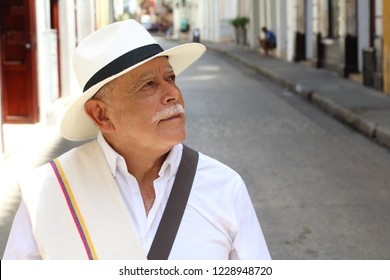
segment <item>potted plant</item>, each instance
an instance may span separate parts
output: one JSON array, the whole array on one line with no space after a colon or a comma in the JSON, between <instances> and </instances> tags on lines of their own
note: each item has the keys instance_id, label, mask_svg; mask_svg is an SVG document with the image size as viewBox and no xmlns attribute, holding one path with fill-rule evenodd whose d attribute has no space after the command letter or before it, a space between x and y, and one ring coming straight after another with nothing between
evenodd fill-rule
<instances>
[{"instance_id":1,"label":"potted plant","mask_svg":"<svg viewBox=\"0 0 390 280\"><path fill-rule=\"evenodd\" d=\"M246 26L249 22L249 18L245 16L237 16L237 17L231 20L231 24L233 25L235 29L236 41L237 44L246 45L246 36L247 38Z\"/></svg>"}]
</instances>

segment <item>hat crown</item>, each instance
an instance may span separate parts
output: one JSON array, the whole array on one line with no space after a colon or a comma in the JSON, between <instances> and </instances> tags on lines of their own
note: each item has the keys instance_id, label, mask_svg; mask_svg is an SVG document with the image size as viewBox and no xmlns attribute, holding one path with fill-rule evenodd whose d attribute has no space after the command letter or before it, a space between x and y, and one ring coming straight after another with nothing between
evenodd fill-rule
<instances>
[{"instance_id":1,"label":"hat crown","mask_svg":"<svg viewBox=\"0 0 390 280\"><path fill-rule=\"evenodd\" d=\"M83 88L92 76L105 66L122 55L131 51L147 45L156 44L155 40L149 32L141 25L137 21L130 19L131 20L121 21L102 28L86 37L76 48L73 58L73 63L76 75L81 88Z\"/></svg>"}]
</instances>

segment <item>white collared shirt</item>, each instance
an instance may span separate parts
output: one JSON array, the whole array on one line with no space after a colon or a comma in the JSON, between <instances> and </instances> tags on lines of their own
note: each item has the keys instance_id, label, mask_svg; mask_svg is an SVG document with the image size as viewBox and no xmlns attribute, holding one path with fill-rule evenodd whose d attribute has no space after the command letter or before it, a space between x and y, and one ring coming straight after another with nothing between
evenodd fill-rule
<instances>
[{"instance_id":1,"label":"white collared shirt","mask_svg":"<svg viewBox=\"0 0 390 280\"><path fill-rule=\"evenodd\" d=\"M236 172L223 164L209 157L199 153L199 160L196 174L185 212L177 235L170 254L169 259L220 259L270 259L270 257L265 240L244 182ZM163 164L159 172L159 176L154 182L154 186L156 197L153 205L148 215L146 215L139 187L135 177L128 172L124 158L111 148L100 133L97 140L102 149L113 176L119 188L135 229L139 236L146 255L150 248L168 199L181 159L183 146L180 144L173 147ZM23 200L15 217L3 259L40 259L40 254L33 236L31 228L31 222Z\"/></svg>"}]
</instances>

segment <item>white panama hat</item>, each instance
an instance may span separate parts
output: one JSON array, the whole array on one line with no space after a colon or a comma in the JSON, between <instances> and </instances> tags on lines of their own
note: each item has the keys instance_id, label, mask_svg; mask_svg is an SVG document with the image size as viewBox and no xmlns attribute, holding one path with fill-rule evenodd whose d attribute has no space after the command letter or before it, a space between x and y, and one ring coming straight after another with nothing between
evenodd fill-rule
<instances>
[{"instance_id":1,"label":"white panama hat","mask_svg":"<svg viewBox=\"0 0 390 280\"><path fill-rule=\"evenodd\" d=\"M79 44L75 51L73 59L74 69L80 85L83 90L82 94L72 102L65 112L61 121L60 129L63 137L72 141L78 141L94 137L98 134L98 129L88 115L84 112L84 104L88 100L104 85L114 79L153 59L157 57L164 56L168 57L169 62L173 68L176 75L180 74L184 70L199 58L205 52L206 48L202 44L196 43L187 43L164 51L151 35L144 27L134 20L129 20L117 22L98 30L87 37Z\"/></svg>"}]
</instances>

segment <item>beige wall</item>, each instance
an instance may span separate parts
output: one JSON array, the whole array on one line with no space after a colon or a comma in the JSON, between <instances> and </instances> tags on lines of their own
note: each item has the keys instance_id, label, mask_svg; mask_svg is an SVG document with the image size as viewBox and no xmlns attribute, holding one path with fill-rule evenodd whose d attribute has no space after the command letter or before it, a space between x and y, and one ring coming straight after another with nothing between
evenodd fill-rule
<instances>
[{"instance_id":1,"label":"beige wall","mask_svg":"<svg viewBox=\"0 0 390 280\"><path fill-rule=\"evenodd\" d=\"M108 13L106 12L108 9L108 1L102 0L96 0L95 4L96 12L96 29L99 29L109 23Z\"/></svg>"}]
</instances>

